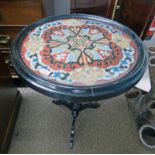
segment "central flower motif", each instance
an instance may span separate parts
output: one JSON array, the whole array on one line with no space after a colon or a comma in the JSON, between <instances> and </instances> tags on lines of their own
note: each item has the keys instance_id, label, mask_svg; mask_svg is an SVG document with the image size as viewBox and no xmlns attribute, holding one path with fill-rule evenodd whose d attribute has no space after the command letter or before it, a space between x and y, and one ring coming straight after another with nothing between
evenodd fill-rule
<instances>
[{"instance_id":1,"label":"central flower motif","mask_svg":"<svg viewBox=\"0 0 155 155\"><path fill-rule=\"evenodd\" d=\"M112 33L107 30L96 25L88 25L74 26L70 26L62 25L64 26L51 27L45 31L42 35L42 37L44 40L44 48L41 53L42 54L44 63L48 64L52 69L57 70L61 69L69 72L73 71L86 65L87 66L102 68L106 68L112 65L113 65L117 64L122 57L121 49L122 48L116 45L115 42L111 41L112 37L111 39ZM91 74L90 69L89 71L88 69L86 76L92 75Z\"/></svg>"},{"instance_id":2,"label":"central flower motif","mask_svg":"<svg viewBox=\"0 0 155 155\"><path fill-rule=\"evenodd\" d=\"M74 50L74 49L78 49L82 51L84 51L86 49L92 48L92 42L88 36L82 36L79 35L75 36L71 36L68 38L69 42L68 40L67 44L69 47L69 49Z\"/></svg>"}]
</instances>

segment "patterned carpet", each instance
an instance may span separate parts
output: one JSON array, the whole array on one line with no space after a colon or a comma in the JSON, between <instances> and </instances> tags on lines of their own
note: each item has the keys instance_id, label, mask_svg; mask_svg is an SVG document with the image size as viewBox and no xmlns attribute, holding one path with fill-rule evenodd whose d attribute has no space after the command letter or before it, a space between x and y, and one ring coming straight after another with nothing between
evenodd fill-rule
<instances>
[{"instance_id":1,"label":"patterned carpet","mask_svg":"<svg viewBox=\"0 0 155 155\"><path fill-rule=\"evenodd\" d=\"M23 100L20 111L9 152L10 153L22 153L20 154L27 153L80 153L155 153L155 150L151 150L144 147L139 140L133 120L129 116L127 106L127 104L123 95L107 100L101 102L101 107L95 110L86 110L81 113L79 118L77 122L76 131L76 138L74 148L73 150L69 150L68 147L69 133L71 122L71 116L69 111L61 107L55 105L51 103L51 99L38 93L30 88L22 88L20 90L23 96Z\"/></svg>"}]
</instances>

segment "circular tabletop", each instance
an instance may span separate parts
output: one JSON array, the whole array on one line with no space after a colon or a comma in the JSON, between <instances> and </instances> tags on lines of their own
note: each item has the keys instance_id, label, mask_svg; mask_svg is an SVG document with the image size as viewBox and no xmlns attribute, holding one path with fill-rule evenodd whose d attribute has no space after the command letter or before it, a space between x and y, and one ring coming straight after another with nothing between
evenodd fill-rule
<instances>
[{"instance_id":1,"label":"circular tabletop","mask_svg":"<svg viewBox=\"0 0 155 155\"><path fill-rule=\"evenodd\" d=\"M96 16L83 14L69 14L71 15L55 16L42 19L24 28L17 36L12 45L11 54L13 64L19 75L24 79L35 89L44 94L61 99L73 101L87 101L103 99L120 94L132 87L138 82L144 73L145 69L146 69L148 56L139 37L131 30L125 26L114 21L104 18Z\"/></svg>"}]
</instances>

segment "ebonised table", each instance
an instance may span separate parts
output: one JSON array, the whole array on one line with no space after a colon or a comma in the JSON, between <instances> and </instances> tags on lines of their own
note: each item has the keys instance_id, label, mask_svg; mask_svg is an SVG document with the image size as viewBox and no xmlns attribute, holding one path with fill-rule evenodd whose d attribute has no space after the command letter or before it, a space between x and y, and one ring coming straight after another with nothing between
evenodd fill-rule
<instances>
[{"instance_id":1,"label":"ebonised table","mask_svg":"<svg viewBox=\"0 0 155 155\"><path fill-rule=\"evenodd\" d=\"M42 19L24 28L17 36L12 45L11 54L12 62L16 70L21 77L26 80L29 85L36 90L55 99L53 102L58 105L64 105L72 111L73 120L70 135L70 148L73 147L75 128L75 123L80 111L81 111L87 108L97 108L100 106L96 101L112 97L120 94L130 89L140 80L144 73L148 62L148 56L142 43L138 36L131 30L125 26L121 24L111 20L96 16L83 14L71 14L69 15L55 16Z\"/></svg>"}]
</instances>

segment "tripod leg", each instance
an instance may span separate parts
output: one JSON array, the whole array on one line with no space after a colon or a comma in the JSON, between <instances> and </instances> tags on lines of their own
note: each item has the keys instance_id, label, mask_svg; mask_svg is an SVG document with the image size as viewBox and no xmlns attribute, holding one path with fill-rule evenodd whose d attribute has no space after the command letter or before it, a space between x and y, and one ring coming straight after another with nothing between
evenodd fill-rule
<instances>
[{"instance_id":1,"label":"tripod leg","mask_svg":"<svg viewBox=\"0 0 155 155\"><path fill-rule=\"evenodd\" d=\"M100 104L96 102L94 103L90 102L88 103L82 104L80 107L80 111L84 110L88 108L95 109L100 107Z\"/></svg>"},{"instance_id":2,"label":"tripod leg","mask_svg":"<svg viewBox=\"0 0 155 155\"><path fill-rule=\"evenodd\" d=\"M100 104L96 102L79 103L70 102L59 100L54 100L53 103L60 106L62 105L66 107L70 110L71 110L72 114L72 121L70 133L69 146L70 149L72 149L74 144L75 134L76 120L79 115L79 111L80 112L88 108L95 109L100 107Z\"/></svg>"},{"instance_id":3,"label":"tripod leg","mask_svg":"<svg viewBox=\"0 0 155 155\"><path fill-rule=\"evenodd\" d=\"M71 110L72 110L72 103L70 102L68 102L60 100L54 100L51 102L59 106L63 105L64 106Z\"/></svg>"}]
</instances>

